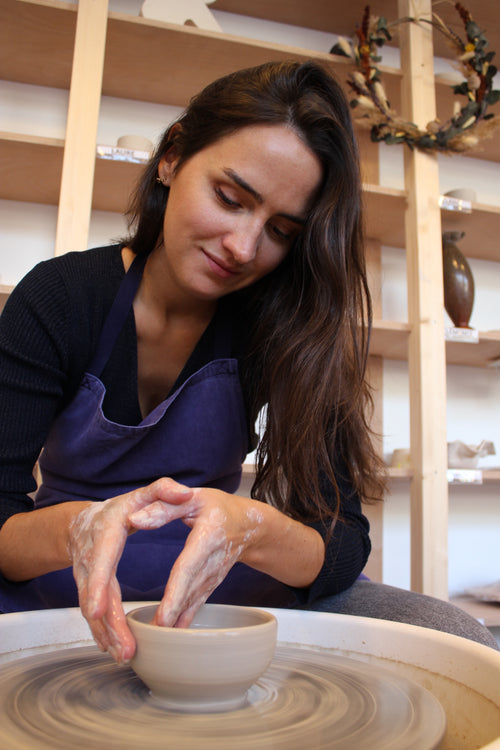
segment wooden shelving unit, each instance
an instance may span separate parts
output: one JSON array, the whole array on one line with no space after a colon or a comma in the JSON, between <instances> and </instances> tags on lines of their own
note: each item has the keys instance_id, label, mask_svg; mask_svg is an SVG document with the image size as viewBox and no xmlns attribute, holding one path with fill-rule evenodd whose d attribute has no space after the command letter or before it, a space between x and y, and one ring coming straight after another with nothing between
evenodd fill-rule
<instances>
[{"instance_id":1,"label":"wooden shelving unit","mask_svg":"<svg viewBox=\"0 0 500 750\"><path fill-rule=\"evenodd\" d=\"M254 65L270 60L315 58L326 64L344 85L351 67L348 60L328 54L189 27L181 27L117 13L108 13L101 95L184 107L192 95L210 81L237 68ZM3 79L69 90L71 86L78 13L85 14L86 0L77 5L59 0L0 0L0 65ZM1 199L59 205L64 158L68 141L0 132ZM362 14L364 3L347 5L339 0L318 0L313 4L299 0L217 0L211 8L331 32L333 45L337 33L351 35ZM376 244L408 249L408 226L416 226L409 237L422 240L418 221L412 225L413 197L411 188L400 190L382 187L367 168L364 189L367 237ZM459 246L468 257L492 261L500 261L500 208L474 203L470 214L440 211L442 230L461 228L467 233ZM140 165L95 159L91 205L95 210L123 212L131 186L141 171ZM409 323L375 320L370 350L375 357L409 361L412 372L418 367L414 344L423 333L412 312ZM500 358L500 331L480 331L478 344L434 341L434 352L445 352L448 364L483 367ZM411 72L413 63L404 62L402 70L382 66L385 88L395 109L403 107L401 93L403 77ZM487 27L492 50L500 48L500 23L488 0L474 0L473 12ZM439 75L430 86L437 93L437 115L447 118L453 106L449 79ZM412 472L391 469L392 481L408 481L417 486L429 472L417 454ZM500 129L471 156L494 162L500 161ZM414 416L433 390L432 378L410 393ZM403 0L380 0L376 11L391 20L400 17ZM461 35L462 30L454 9L443 4L439 14ZM484 482L500 484L500 469L484 472ZM446 56L440 35L434 33L435 53ZM439 495L435 498L427 497L426 508L434 503L441 507L448 501ZM430 551L422 550L420 564L427 567L439 564L426 558ZM0 287L0 306L9 292L9 287ZM425 520L415 533L421 537L427 533ZM444 536L444 520L433 533ZM445 467L441 463L433 466L441 475ZM432 188L436 207L439 194ZM77 234L74 242L83 244ZM439 544L432 540L431 549Z\"/></svg>"}]
</instances>

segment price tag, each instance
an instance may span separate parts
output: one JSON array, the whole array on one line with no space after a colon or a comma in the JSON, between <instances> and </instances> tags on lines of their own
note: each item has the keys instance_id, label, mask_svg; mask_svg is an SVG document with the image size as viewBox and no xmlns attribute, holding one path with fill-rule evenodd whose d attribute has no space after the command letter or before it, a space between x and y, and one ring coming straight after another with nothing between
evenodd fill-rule
<instances>
[{"instance_id":1,"label":"price tag","mask_svg":"<svg viewBox=\"0 0 500 750\"><path fill-rule=\"evenodd\" d=\"M445 327L445 340L451 342L457 342L477 344L479 343L479 333L476 329L470 328Z\"/></svg>"},{"instance_id":2,"label":"price tag","mask_svg":"<svg viewBox=\"0 0 500 750\"><path fill-rule=\"evenodd\" d=\"M472 205L470 201L464 200L449 196L439 196L439 205L442 209L450 211L466 213L472 213Z\"/></svg>"},{"instance_id":3,"label":"price tag","mask_svg":"<svg viewBox=\"0 0 500 750\"><path fill-rule=\"evenodd\" d=\"M96 152L98 157L103 159L133 163L146 163L150 157L150 153L146 151L127 149L111 146L97 146Z\"/></svg>"},{"instance_id":4,"label":"price tag","mask_svg":"<svg viewBox=\"0 0 500 750\"><path fill-rule=\"evenodd\" d=\"M449 484L483 484L483 475L481 470L471 469L461 469L455 468L447 470L447 479Z\"/></svg>"}]
</instances>

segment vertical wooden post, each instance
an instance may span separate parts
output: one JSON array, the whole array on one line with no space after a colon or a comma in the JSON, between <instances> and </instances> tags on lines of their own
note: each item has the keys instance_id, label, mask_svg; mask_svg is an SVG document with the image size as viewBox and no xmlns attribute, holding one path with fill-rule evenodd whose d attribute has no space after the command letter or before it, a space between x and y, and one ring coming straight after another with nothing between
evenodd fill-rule
<instances>
[{"instance_id":1,"label":"vertical wooden post","mask_svg":"<svg viewBox=\"0 0 500 750\"><path fill-rule=\"evenodd\" d=\"M446 429L446 375L440 210L438 205L439 187L439 174L436 154L410 150L405 147L405 180L408 193L408 206L406 220L406 246L408 269L408 310L411 329L409 344L410 444L414 475L411 490L411 589L446 599L448 595L448 503ZM432 27L426 23L407 23L400 26L402 82L402 116L422 127L436 117L433 63ZM398 0L398 14L400 18L409 16L431 18L431 0Z\"/></svg>"},{"instance_id":2,"label":"vertical wooden post","mask_svg":"<svg viewBox=\"0 0 500 750\"><path fill-rule=\"evenodd\" d=\"M56 236L55 254L59 255L72 250L83 250L87 248L92 199L97 131L101 95L107 22L108 0L79 0L65 145Z\"/></svg>"},{"instance_id":3,"label":"vertical wooden post","mask_svg":"<svg viewBox=\"0 0 500 750\"><path fill-rule=\"evenodd\" d=\"M372 546L372 550L364 572L371 580L383 582L383 503L378 503L371 505L366 505L363 510L370 523L370 534ZM382 455L383 449L383 357L370 355L368 363L367 378L373 390L374 412L372 419L372 427L377 437L377 449ZM382 316L381 249L381 244L379 240L372 239L368 236L365 241L367 269L372 300L374 318L379 320ZM369 133L364 129L358 131L357 137L360 150L361 166L363 183L379 184L379 145L372 142ZM367 230L369 236L370 226Z\"/></svg>"}]
</instances>

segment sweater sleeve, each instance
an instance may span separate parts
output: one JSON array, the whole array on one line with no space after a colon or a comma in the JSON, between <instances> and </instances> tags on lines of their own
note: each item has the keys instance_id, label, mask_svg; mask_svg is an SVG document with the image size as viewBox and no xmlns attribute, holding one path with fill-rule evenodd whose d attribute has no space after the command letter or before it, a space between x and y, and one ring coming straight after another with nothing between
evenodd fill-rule
<instances>
[{"instance_id":1,"label":"sweater sleeve","mask_svg":"<svg viewBox=\"0 0 500 750\"><path fill-rule=\"evenodd\" d=\"M0 418L2 426L0 433L0 525L13 514L32 509L33 503L29 495L36 489L33 469L55 418L74 396L94 351L102 326L124 274L120 245L112 245L81 252L73 252L39 263L21 281L10 295L0 319ZM124 372L128 372L128 349L124 359L119 357L110 377L123 394ZM125 337L132 351L136 351L134 327L131 323ZM133 376L126 392L137 392Z\"/></svg>"},{"instance_id":2,"label":"sweater sleeve","mask_svg":"<svg viewBox=\"0 0 500 750\"><path fill-rule=\"evenodd\" d=\"M68 299L52 263L41 263L18 284L8 299L0 320L0 419L2 426L0 433L0 525L13 513L32 509L33 503L28 494L36 490L33 469L48 432L68 384L66 346L68 327Z\"/></svg>"},{"instance_id":3,"label":"sweater sleeve","mask_svg":"<svg viewBox=\"0 0 500 750\"><path fill-rule=\"evenodd\" d=\"M306 589L294 590L301 604L306 606L311 604L318 598L337 594L349 588L360 575L368 559L371 549L369 534L369 522L362 512L361 500L347 479L337 477L340 495L340 515L330 536L328 526L320 522L311 524L320 534L324 540L326 547L324 564L315 581ZM333 505L335 495L333 487L323 482L323 496Z\"/></svg>"}]
</instances>

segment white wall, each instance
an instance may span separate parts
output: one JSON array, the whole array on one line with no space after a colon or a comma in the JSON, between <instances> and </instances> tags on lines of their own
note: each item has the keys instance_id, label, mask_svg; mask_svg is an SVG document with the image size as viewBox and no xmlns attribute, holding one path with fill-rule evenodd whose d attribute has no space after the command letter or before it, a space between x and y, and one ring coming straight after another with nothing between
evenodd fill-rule
<instances>
[{"instance_id":1,"label":"white wall","mask_svg":"<svg viewBox=\"0 0 500 750\"><path fill-rule=\"evenodd\" d=\"M454 594L471 585L487 583L500 578L500 507L498 486L485 486L477 488L452 487L450 493L450 591ZM498 370L448 367L448 438L474 443L484 439L493 439L500 453L500 375ZM54 207L0 201L0 284L15 284L36 261L52 256L57 212ZM0 130L64 138L68 94L60 90L0 82ZM111 146L120 135L132 133L145 135L155 142L163 129L180 111L174 108L115 99L105 97L102 102L98 141ZM385 509L384 554L384 581L409 588L408 484L395 481ZM409 446L407 365L402 363L386 361L384 371L384 416L385 434L384 451L389 460L393 448ZM327 52L335 41L333 35L217 12L216 17L225 32ZM442 191L465 185L476 188L479 201L500 206L499 165L458 157L440 158ZM471 260L477 291L471 325L481 330L500 329L500 306L497 299L500 286L500 264ZM405 252L397 248L383 248L383 314L386 319L407 320ZM98 245L120 236L125 226L122 216L100 212L93 212L89 246ZM381 147L381 183L388 186L403 187L402 146ZM140 0L111 0L110 9L122 12L139 13ZM397 54L387 49L383 59L389 64L397 64ZM500 458L492 457L481 462L485 466L500 466ZM444 70L449 64L438 60L437 69Z\"/></svg>"}]
</instances>

